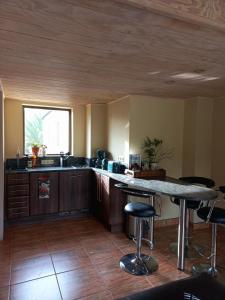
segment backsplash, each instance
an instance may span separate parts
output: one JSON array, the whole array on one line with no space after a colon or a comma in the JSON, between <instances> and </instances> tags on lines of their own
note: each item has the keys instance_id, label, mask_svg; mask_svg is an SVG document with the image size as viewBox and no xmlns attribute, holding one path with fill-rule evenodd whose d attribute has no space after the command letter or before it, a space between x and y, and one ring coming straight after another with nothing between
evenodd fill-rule
<instances>
[{"instance_id":1,"label":"backsplash","mask_svg":"<svg viewBox=\"0 0 225 300\"><path fill-rule=\"evenodd\" d=\"M38 157L36 167L55 167L60 165L60 157L58 156L47 156L45 157ZM68 158L64 160L64 165L65 167L70 166L82 166L86 165L88 166L92 166L92 159L88 159L84 157L79 157L69 156ZM17 159L6 159L5 166L7 170L25 169L27 167L28 163L28 157L24 157L19 159L19 166L17 166Z\"/></svg>"}]
</instances>

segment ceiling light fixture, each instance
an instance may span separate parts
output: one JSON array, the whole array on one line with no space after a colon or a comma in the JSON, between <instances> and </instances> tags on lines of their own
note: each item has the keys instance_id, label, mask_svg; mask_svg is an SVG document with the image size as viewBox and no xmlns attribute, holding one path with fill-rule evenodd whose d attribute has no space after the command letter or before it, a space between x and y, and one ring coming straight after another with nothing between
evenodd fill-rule
<instances>
[{"instance_id":1,"label":"ceiling light fixture","mask_svg":"<svg viewBox=\"0 0 225 300\"><path fill-rule=\"evenodd\" d=\"M204 75L200 75L196 73L179 73L181 74L171 75L172 78L181 79L183 79L198 80L205 81L216 80L220 78L218 77L213 77Z\"/></svg>"}]
</instances>

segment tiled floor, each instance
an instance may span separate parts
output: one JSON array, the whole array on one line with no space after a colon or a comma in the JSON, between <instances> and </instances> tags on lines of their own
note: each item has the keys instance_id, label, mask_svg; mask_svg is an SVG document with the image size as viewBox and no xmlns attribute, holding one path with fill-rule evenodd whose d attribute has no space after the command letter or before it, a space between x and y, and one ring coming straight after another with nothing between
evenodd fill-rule
<instances>
[{"instance_id":1,"label":"tiled floor","mask_svg":"<svg viewBox=\"0 0 225 300\"><path fill-rule=\"evenodd\" d=\"M159 270L150 276L138 277L130 275L120 270L118 262L123 255L134 251L134 243L123 234L111 234L97 221L93 218L84 218L75 220L64 220L41 224L11 226L6 232L6 239L0 243L0 300L10 299L15 300L70 300L74 299L91 300L115 299L132 293L159 285L166 282L189 276L191 265L197 260L187 259L187 270L184 274L176 269L176 257L169 249L169 244L176 240L177 232L176 227L158 228L155 233L156 239L155 250L151 251L145 244L142 251L147 254L152 254L159 262ZM194 240L201 244L209 244L210 238L210 230L195 230ZM218 262L223 264L224 234L220 230L218 237Z\"/></svg>"}]
</instances>

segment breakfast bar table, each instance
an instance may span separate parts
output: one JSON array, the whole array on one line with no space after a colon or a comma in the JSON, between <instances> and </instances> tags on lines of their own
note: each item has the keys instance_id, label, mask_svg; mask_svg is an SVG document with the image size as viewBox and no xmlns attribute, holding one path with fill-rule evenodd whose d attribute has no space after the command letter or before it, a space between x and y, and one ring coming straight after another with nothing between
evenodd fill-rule
<instances>
[{"instance_id":1,"label":"breakfast bar table","mask_svg":"<svg viewBox=\"0 0 225 300\"><path fill-rule=\"evenodd\" d=\"M186 200L204 201L208 201L213 200L217 198L218 193L212 189L187 183L176 179L171 178L167 178L163 181L157 180L150 180L134 178L130 177L126 175L111 173L104 170L93 169L98 172L106 175L113 179L129 185L134 188L139 189L150 191L155 193L160 196L161 195L166 195L172 198L176 197L180 199L179 214L178 242L178 253L177 268L182 271L186 270L185 269L185 243L186 225L187 207Z\"/></svg>"},{"instance_id":2,"label":"breakfast bar table","mask_svg":"<svg viewBox=\"0 0 225 300\"><path fill-rule=\"evenodd\" d=\"M180 199L179 216L178 240L178 251L177 255L178 257L177 264L177 268L182 271L186 270L185 269L185 242L186 228L185 223L186 225L187 207L187 200L204 201L209 201L217 198L217 192L211 189L194 185L187 184L180 181L173 182L154 180L150 180L146 184L150 190L156 192L154 193L166 195L170 197L175 197Z\"/></svg>"}]
</instances>

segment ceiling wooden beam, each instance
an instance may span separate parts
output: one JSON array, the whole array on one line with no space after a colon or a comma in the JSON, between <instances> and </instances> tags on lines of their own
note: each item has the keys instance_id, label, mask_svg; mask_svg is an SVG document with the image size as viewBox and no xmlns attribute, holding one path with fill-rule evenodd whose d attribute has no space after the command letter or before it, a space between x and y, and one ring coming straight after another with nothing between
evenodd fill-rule
<instances>
[{"instance_id":1,"label":"ceiling wooden beam","mask_svg":"<svg viewBox=\"0 0 225 300\"><path fill-rule=\"evenodd\" d=\"M116 0L125 4L129 4L143 9L143 8L153 12L176 18L188 22L205 25L211 27L225 31L225 0L195 0L197 1L177 0L172 1L164 0Z\"/></svg>"}]
</instances>

